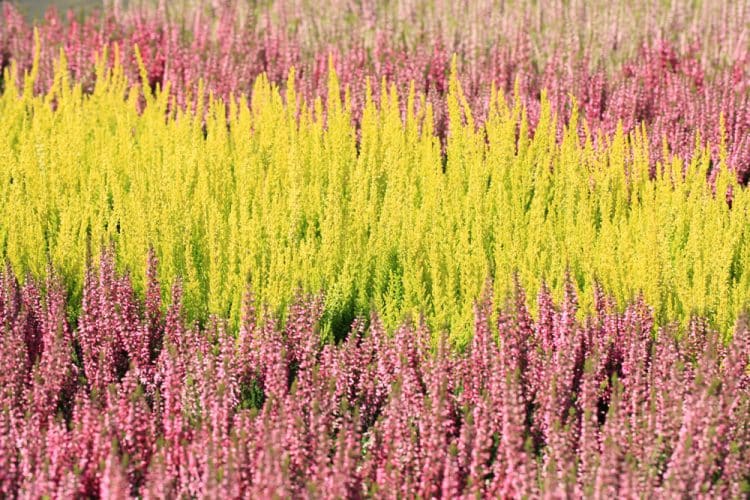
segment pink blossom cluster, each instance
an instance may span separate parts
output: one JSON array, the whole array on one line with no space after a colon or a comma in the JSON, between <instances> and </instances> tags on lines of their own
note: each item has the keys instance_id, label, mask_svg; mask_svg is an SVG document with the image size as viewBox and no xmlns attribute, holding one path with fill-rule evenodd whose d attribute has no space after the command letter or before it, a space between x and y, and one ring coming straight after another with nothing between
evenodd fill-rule
<instances>
[{"instance_id":1,"label":"pink blossom cluster","mask_svg":"<svg viewBox=\"0 0 750 500\"><path fill-rule=\"evenodd\" d=\"M545 40L555 49L545 59L535 56L529 32L521 25L503 34L503 41L487 39L484 47L462 44L447 45L441 33L426 33L419 43L408 45L386 27L381 29L364 22L349 33L346 44L318 39L315 46L304 46L288 26L253 17L245 24L237 23L238 13L229 8L211 17L197 15L189 24L170 21L164 14L135 11L126 15L92 13L80 21L70 13L64 20L52 9L38 26L41 42L40 76L35 89L41 93L51 85L56 57L62 49L66 54L71 76L89 90L93 89L95 59L107 46L111 59L117 44L131 82L140 80L134 49L138 44L151 87L169 85L178 105L187 106L195 100L199 83L203 80L206 90L225 99L250 93L256 76L264 73L283 89L291 67L295 68L299 95L310 103L316 96L327 97L328 57L332 57L341 83L350 89L353 122L358 123L365 99L365 82L369 77L377 100L382 80L394 85L403 97L413 81L417 91L425 94L435 110L436 130L443 139L447 131L446 98L452 53L457 53L460 81L479 124L487 114L492 84L511 97L517 87L533 128L539 116L541 92L545 90L562 125L569 118L573 96L592 130L612 134L621 122L626 133L646 124L651 142L651 160L653 165L667 154L689 159L694 153L698 133L702 143L710 145L715 165L720 161L722 143L726 145L727 162L743 182L750 180L750 49L741 41L723 51L724 61L718 62L706 56L710 45L720 44L732 34L717 38L677 45L658 37L644 38L640 51L608 66L567 40ZM33 29L10 4L4 4L0 26L0 68L16 61L20 75L32 65L34 48ZM613 47L607 55L620 56Z\"/></svg>"},{"instance_id":2,"label":"pink blossom cluster","mask_svg":"<svg viewBox=\"0 0 750 500\"><path fill-rule=\"evenodd\" d=\"M375 316L355 322L347 338L338 343L322 343L315 326L322 313L322 299L300 295L283 320L256 313L249 294L240 332L230 332L223 321L214 317L203 326L184 323L179 282L173 285L171 305L162 305L155 259L149 259L149 282L143 300L134 292L128 277L115 272L112 254L104 253L97 268L88 270L77 326L69 318L61 281L51 272L46 282L19 284L8 269L0 275L0 497L192 497L196 498L347 497L425 498L542 496L549 497L742 497L750 486L750 328L741 320L727 345L697 317L684 332L669 328L654 332L651 310L639 299L620 312L611 299L596 291L596 312L580 320L572 284L558 305L544 288L537 298L538 319L532 319L522 289L501 309L486 299L476 306L475 338L464 352L449 349L423 326L408 323L388 334Z\"/></svg>"}]
</instances>

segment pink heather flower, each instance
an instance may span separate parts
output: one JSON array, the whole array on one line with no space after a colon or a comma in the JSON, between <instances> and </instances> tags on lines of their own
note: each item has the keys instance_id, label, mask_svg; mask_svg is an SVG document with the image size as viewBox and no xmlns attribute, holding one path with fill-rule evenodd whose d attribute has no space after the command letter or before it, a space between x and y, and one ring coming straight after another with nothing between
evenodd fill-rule
<instances>
[{"instance_id":1,"label":"pink heather flower","mask_svg":"<svg viewBox=\"0 0 750 500\"><path fill-rule=\"evenodd\" d=\"M204 327L185 325L180 284L176 282L168 311L154 306L160 285L154 274L144 301L137 299L127 278L115 273L113 253L104 253L97 269L88 268L78 328L72 330L66 319L67 301L53 273L43 290L31 281L20 287L10 271L0 274L0 314L3 319L0 355L8 368L0 373L0 494L7 496L253 496L537 496L742 496L747 474L750 391L750 337L745 319L739 321L730 344L725 345L707 323L696 318L683 336L670 327L653 332L653 312L638 298L620 312L600 288L595 288L595 314L579 322L573 286L568 286L562 305L555 304L544 286L539 296L539 317L535 320L527 313L523 291L517 286L515 300L494 315L489 292L476 307L475 339L465 352L450 349L444 336L434 348L424 323L406 323L390 335L374 315L368 325L359 319L341 343L321 345L316 323L322 311L321 299L300 296L284 322L268 315L260 324L248 299L238 338L221 318L210 318ZM156 352L151 349L149 331L162 340ZM34 365L14 362L34 358Z\"/></svg>"},{"instance_id":2,"label":"pink heather flower","mask_svg":"<svg viewBox=\"0 0 750 500\"><path fill-rule=\"evenodd\" d=\"M299 97L310 104L317 96L327 103L328 60L331 55L343 89L348 88L354 125L361 123L366 81L393 83L403 103L412 83L434 108L434 129L445 143L448 127L446 103L451 55L456 53L461 84L478 126L484 122L489 108L490 89L493 84L510 98L517 87L520 101L528 112L531 133L539 121L541 92L544 88L559 122L556 128L559 139L571 112L571 95L578 103L580 115L579 131L582 135L584 119L592 130L612 135L620 122L626 134L648 125L652 174L663 155L661 142L666 139L669 155L689 159L694 153L696 132L710 149L713 165L718 165L722 132L727 146L727 161L742 183L750 180L750 100L748 72L750 53L742 42L745 31L727 32L725 27L703 30L703 39L671 44L661 37L658 29L647 30L641 48L634 53L620 53L618 42L602 47L602 56L594 59L589 50L579 54L579 43L573 38L559 39L559 35L544 33L552 52L544 57L537 56L528 23L519 23L502 29L504 42L496 40L496 31L482 42L465 37L445 37L445 27L419 32L419 43L405 44L389 25L368 25L365 20L372 12L364 12L348 29L349 36L341 40L318 39L302 45L295 23L306 24L295 12L287 12L275 23L268 14L239 21L240 15L233 1L216 8L211 17L197 11L183 22L191 24L191 36L184 36L184 24L169 18L163 10L92 13L79 22L70 11L64 21L56 10L50 10L37 26L41 42L39 75L33 91L44 92L52 85L55 61L61 49L65 52L72 81L80 82L85 92L94 91L96 58L107 50L109 66L113 65L116 46L129 83L144 83L148 91L159 87L171 93L177 106L193 108L210 94L225 100L250 93L256 77L265 73L271 82L284 88L290 68L295 67ZM34 45L32 29L15 8L5 3L0 24L0 70L17 62L17 81L32 66ZM725 22L737 26L747 25L747 12L725 11ZM141 82L134 49L138 45L147 79ZM373 97L380 102L381 85L374 85ZM202 80L206 90L201 97L196 90ZM623 35L614 29L610 36L615 40ZM604 61L621 60L604 69ZM707 55L719 49L722 58ZM719 117L725 117L723 133Z\"/></svg>"}]
</instances>

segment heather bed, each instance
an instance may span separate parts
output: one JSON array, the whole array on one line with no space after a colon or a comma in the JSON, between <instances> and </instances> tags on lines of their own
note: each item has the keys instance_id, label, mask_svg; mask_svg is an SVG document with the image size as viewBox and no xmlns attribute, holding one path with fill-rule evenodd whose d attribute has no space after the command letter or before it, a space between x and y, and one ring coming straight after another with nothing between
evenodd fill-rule
<instances>
[{"instance_id":1,"label":"heather bed","mask_svg":"<svg viewBox=\"0 0 750 500\"><path fill-rule=\"evenodd\" d=\"M74 305L79 301L86 258L102 246L116 245L118 268L131 271L137 291L145 287L142 264L150 247L155 248L165 280L183 279L187 317L202 321L214 313L238 325L242 296L249 281L260 302L283 314L296 289L326 293L322 334L330 339L345 335L354 317L376 310L390 330L408 314L423 314L432 330L447 330L454 345L469 342L473 306L488 276L496 280L496 299L504 301L514 272L533 296L545 278L557 298L561 296L566 271L583 297L582 311L591 311L590 292L596 281L623 306L640 293L654 309L658 326L678 320L684 327L693 315L703 316L727 338L750 293L749 195L727 163L727 144L720 144L720 163L713 165L711 152L697 141L688 163L676 156L652 166L647 127L625 134L621 127L610 136L591 129L575 110L564 128L559 130L547 98L542 95L540 116L533 134L517 93L510 106L500 92L493 93L486 122L477 125L457 78L452 78L445 98L450 130L444 148L432 125L432 106L414 91L403 103L394 91L384 92L379 104L368 92L360 125L352 125L350 108L333 69L329 74L329 93L342 98L308 103L289 86L284 95L264 77L257 79L250 101L209 99L204 110L169 110L169 93L130 87L119 64L110 70L101 61L97 85L89 95L67 80L63 58L55 85L43 96L28 92L38 74L33 70L20 88L11 85L0 98L0 176L0 246L17 273L41 277L50 264L61 274Z\"/></svg>"},{"instance_id":2,"label":"heather bed","mask_svg":"<svg viewBox=\"0 0 750 500\"><path fill-rule=\"evenodd\" d=\"M13 496L194 497L431 497L482 496L671 497L689 492L708 497L740 498L748 493L750 448L750 329L742 319L728 345L698 317L680 336L673 326L652 334L653 311L639 298L621 312L601 290L594 291L595 310L582 321L576 320L577 297L570 282L562 301L556 304L545 288L537 296L539 319L530 316L522 288L516 288L514 299L498 310L487 294L476 306L472 343L461 353L448 349L445 340L433 348L429 329L422 323L406 323L389 335L377 317L355 323L347 339L338 345L321 343L316 324L322 313L321 299L297 296L283 328L270 316L257 323L252 295L247 295L241 329L236 337L219 318L200 328L184 322L181 284L174 284L165 314L152 257L145 302L137 298L128 277L116 274L111 254L103 254L98 268L87 269L82 311L76 329L68 326L64 291L58 277L50 274L43 288L30 281L21 287L9 269L0 275L0 306L5 332L0 339L0 403L0 493Z\"/></svg>"},{"instance_id":3,"label":"heather bed","mask_svg":"<svg viewBox=\"0 0 750 500\"><path fill-rule=\"evenodd\" d=\"M726 3L639 0L635 14L592 0L542 7L512 2L327 2L313 18L304 2L185 4L182 11L130 7L61 20L53 10L32 31L15 9L4 3L0 31L0 253L7 266L0 276L0 496L15 497L479 497L746 497L750 492L750 269L750 92L747 8Z\"/></svg>"},{"instance_id":4,"label":"heather bed","mask_svg":"<svg viewBox=\"0 0 750 500\"><path fill-rule=\"evenodd\" d=\"M317 3L314 16L306 2L274 2L250 12L243 2L198 6L175 12L149 9L109 10L80 17L62 16L53 9L37 26L41 47L34 91L44 93L52 86L55 62L64 51L71 80L80 82L85 93L94 90L97 58L107 48L112 59L117 45L129 84L142 83L133 47L139 46L149 87L169 85L177 106L193 105L201 82L205 92L228 101L230 96L249 95L258 76L265 74L270 82L284 89L290 68L296 68L296 92L308 102L327 95L329 55L333 60L342 88L349 88L353 123L359 124L365 103L366 81L369 77L376 102L380 97L382 78L395 86L404 104L411 84L432 104L435 133L444 141L448 128L447 96L452 54L457 56L459 78L477 124L483 122L489 111L492 85L509 97L517 90L533 131L540 116L540 92L546 91L553 111L563 123L570 117L573 97L590 126L611 136L621 121L626 134L645 124L649 129L651 165L674 154L689 162L698 132L703 145L710 143L712 162L720 162L720 144L725 143L727 163L745 183L750 175L750 49L747 42L750 10L746 3L697 2L641 0L613 5L597 0L549 5L510 2L402 1L383 6L381 1L347 2L328 0ZM14 60L18 79L34 65L34 30L10 4L4 3L0 29L0 67L5 68Z\"/></svg>"}]
</instances>

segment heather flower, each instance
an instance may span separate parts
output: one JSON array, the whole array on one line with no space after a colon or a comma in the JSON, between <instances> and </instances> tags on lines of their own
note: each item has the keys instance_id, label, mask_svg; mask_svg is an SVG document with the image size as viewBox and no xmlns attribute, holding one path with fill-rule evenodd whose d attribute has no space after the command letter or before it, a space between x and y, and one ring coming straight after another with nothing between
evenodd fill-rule
<instances>
[{"instance_id":1,"label":"heather flower","mask_svg":"<svg viewBox=\"0 0 750 500\"><path fill-rule=\"evenodd\" d=\"M387 332L375 314L368 323L358 318L342 342L321 344L316 322L320 320L321 299L300 296L284 319L267 314L259 323L248 299L239 337L222 318L213 317L204 325L188 325L182 311L180 283L175 284L169 310L146 306L156 295L139 299L126 279L113 269L110 253L88 272L83 319L74 329L66 320L66 297L53 273L43 289L31 282L20 286L9 273L2 276L3 351L9 370L4 370L0 414L0 488L5 496L329 496L352 497L377 496L681 496L686 495L741 496L747 482L750 347L746 323L740 320L728 345L699 317L682 334L677 327L654 330L652 310L638 297L620 312L600 287L595 294L595 314L580 320L576 311L578 298L570 285L560 305L543 288L536 319L526 308L524 291L517 285L514 299L496 311L489 291L476 307L475 340L464 352L451 349L445 333L436 345L424 323L405 322L396 332ZM155 360L148 348L150 324L163 342ZM33 368L8 358L27 359L34 352ZM150 289L161 288L154 277Z\"/></svg>"}]
</instances>

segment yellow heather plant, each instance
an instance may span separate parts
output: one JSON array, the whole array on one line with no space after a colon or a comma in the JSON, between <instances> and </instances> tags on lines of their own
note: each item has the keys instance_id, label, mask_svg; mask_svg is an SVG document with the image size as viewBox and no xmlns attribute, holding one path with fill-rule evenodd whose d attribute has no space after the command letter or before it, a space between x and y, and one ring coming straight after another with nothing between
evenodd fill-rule
<instances>
[{"instance_id":1,"label":"yellow heather plant","mask_svg":"<svg viewBox=\"0 0 750 500\"><path fill-rule=\"evenodd\" d=\"M593 283L598 282L622 303L640 293L655 310L658 323L688 320L693 313L704 314L727 335L750 294L750 223L748 194L721 165L714 193L706 178L710 156L698 146L689 166L677 161L658 166L656 179L650 179L646 131L597 138L573 117L560 142L546 98L538 127L532 137L518 98L509 106L505 97L493 91L488 122L477 128L456 77L452 77L449 99L450 132L445 157L434 131L431 107L412 89L405 106L385 83L379 104L369 91L359 137L350 120L346 94L342 100L336 74L330 71L328 104L302 102L295 93L293 71L283 95L262 76L255 83L250 101L243 96L228 102L198 95L199 110L175 109L165 92L128 88L120 67L99 63L95 89L90 96L68 81L65 59L61 57L54 86L46 96L32 96L33 70L19 88L6 72L4 93L0 97L0 249L17 273L41 277L50 262L63 276L72 294L80 293L88 253L113 242L120 269L128 269L142 289L148 248L155 248L163 280L183 279L189 316L200 319L214 313L237 320L248 282L258 300L281 312L297 291L325 291L324 336L346 330L354 316L376 309L389 327L396 325L408 314L423 314L432 328L449 330L456 344L464 343L471 331L473 303L491 276L497 300L508 296L516 273L532 301L544 280L559 297L567 271L580 293L583 312L591 307ZM733 207L726 203L726 190L733 189Z\"/></svg>"}]
</instances>

